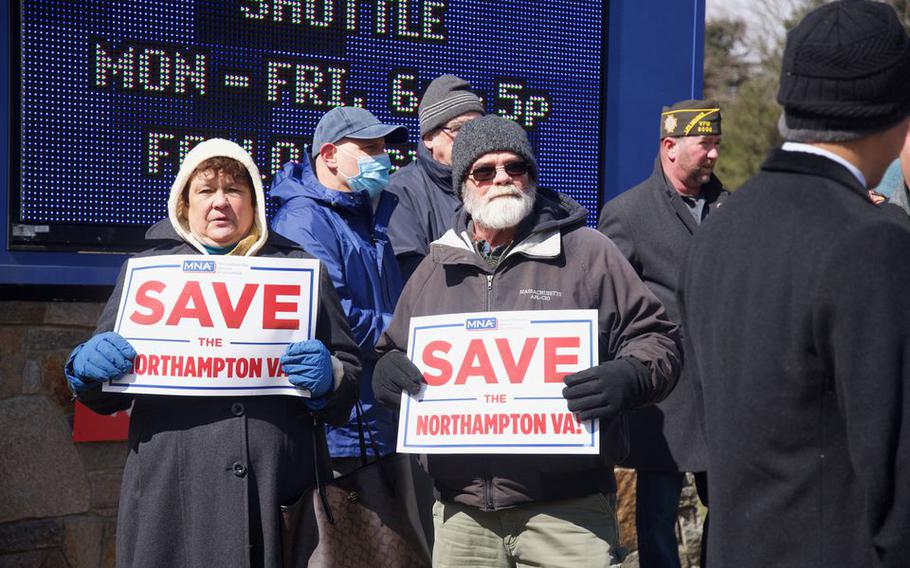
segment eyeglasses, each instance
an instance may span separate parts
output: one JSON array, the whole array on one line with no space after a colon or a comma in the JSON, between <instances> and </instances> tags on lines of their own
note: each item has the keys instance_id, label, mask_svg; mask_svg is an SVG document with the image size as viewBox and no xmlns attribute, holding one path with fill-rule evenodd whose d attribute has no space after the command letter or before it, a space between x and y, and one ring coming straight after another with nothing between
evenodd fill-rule
<instances>
[{"instance_id":1,"label":"eyeglasses","mask_svg":"<svg viewBox=\"0 0 910 568\"><path fill-rule=\"evenodd\" d=\"M498 170L502 169L505 173L511 177L516 177L528 173L528 164L523 161L514 161L498 167L491 165L481 166L472 170L468 175L476 182L485 182L493 180L496 176Z\"/></svg>"},{"instance_id":2,"label":"eyeglasses","mask_svg":"<svg viewBox=\"0 0 910 568\"><path fill-rule=\"evenodd\" d=\"M444 131L451 139L455 139L464 125L464 123L460 123L452 126L451 127L447 126L441 126L440 130Z\"/></svg>"}]
</instances>

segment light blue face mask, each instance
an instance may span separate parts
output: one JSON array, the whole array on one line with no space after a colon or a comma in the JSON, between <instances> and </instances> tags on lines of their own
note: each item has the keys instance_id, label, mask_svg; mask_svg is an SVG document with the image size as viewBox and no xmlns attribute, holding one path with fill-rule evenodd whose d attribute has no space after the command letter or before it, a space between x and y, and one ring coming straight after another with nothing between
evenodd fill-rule
<instances>
[{"instance_id":1,"label":"light blue face mask","mask_svg":"<svg viewBox=\"0 0 910 568\"><path fill-rule=\"evenodd\" d=\"M387 186L389 181L389 171L391 167L390 157L384 152L375 156L357 157L358 173L352 176L348 176L339 170L346 180L350 188L354 191L366 191L371 199L376 199ZM355 157L349 153L338 149L347 155Z\"/></svg>"}]
</instances>

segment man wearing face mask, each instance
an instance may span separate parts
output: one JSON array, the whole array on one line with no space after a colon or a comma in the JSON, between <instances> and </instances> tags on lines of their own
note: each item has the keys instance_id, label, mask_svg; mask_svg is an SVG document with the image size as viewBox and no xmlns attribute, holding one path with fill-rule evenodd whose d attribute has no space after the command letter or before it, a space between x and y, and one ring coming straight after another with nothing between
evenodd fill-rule
<instances>
[{"instance_id":1,"label":"man wearing face mask","mask_svg":"<svg viewBox=\"0 0 910 568\"><path fill-rule=\"evenodd\" d=\"M382 124L369 110L353 107L335 107L321 118L314 133L310 159L287 163L272 182L271 196L280 205L272 221L273 230L298 243L308 252L323 262L340 298L355 340L359 342L364 373L360 385L360 399L382 455L394 452L396 439L396 422L391 412L375 404L369 378L375 363L375 345L390 320L402 286L398 265L387 235L388 222L399 199L385 189L388 183L390 162L385 150L385 142L406 142L408 134L404 126ZM352 411L351 420L341 428L327 427L327 438L335 472L351 471L359 465L360 448L356 418Z\"/></svg>"}]
</instances>

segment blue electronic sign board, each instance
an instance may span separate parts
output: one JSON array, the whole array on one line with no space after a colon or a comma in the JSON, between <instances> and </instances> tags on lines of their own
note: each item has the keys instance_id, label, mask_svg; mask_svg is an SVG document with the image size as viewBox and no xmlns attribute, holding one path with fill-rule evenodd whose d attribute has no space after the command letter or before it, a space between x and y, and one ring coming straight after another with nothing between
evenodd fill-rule
<instances>
[{"instance_id":1,"label":"blue electronic sign board","mask_svg":"<svg viewBox=\"0 0 910 568\"><path fill-rule=\"evenodd\" d=\"M146 225L165 216L165 196L182 155L199 139L214 135L235 139L249 149L267 178L285 160L300 157L320 116L334 104L363 104L383 120L408 126L411 144L392 149L394 164L401 166L411 158L418 139L416 104L428 81L445 72L468 78L483 97L487 110L512 117L527 128L540 156L542 185L572 194L590 211L589 222L594 223L600 203L648 176L657 148L659 110L664 104L701 95L704 19L704 0L257 0L20 0L0 11L0 74L7 88L0 90L0 137L8 151L0 153L0 284L111 285L124 255L100 254L139 248Z\"/></svg>"},{"instance_id":2,"label":"blue electronic sign board","mask_svg":"<svg viewBox=\"0 0 910 568\"><path fill-rule=\"evenodd\" d=\"M396 167L411 161L418 138L417 105L426 83L447 72L469 80L488 110L515 120L527 129L540 157L540 185L568 192L591 211L598 209L603 37L606 1L472 0L139 0L111 2L26 0L20 3L19 22L21 103L19 153L10 160L19 182L12 190L12 247L93 250L126 250L140 246L143 228L166 216L167 194L183 156L198 141L214 136L230 138L247 147L262 171L266 181L289 160L300 160L321 115L337 105L365 106L385 122L407 125L411 143L390 150Z\"/></svg>"}]
</instances>

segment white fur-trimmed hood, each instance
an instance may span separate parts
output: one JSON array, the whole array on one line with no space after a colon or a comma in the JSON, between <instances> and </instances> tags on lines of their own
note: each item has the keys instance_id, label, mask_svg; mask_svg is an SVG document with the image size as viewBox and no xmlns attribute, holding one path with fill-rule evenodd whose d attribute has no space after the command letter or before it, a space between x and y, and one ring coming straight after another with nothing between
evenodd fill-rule
<instances>
[{"instance_id":1,"label":"white fur-trimmed hood","mask_svg":"<svg viewBox=\"0 0 910 568\"><path fill-rule=\"evenodd\" d=\"M268 232L265 209L265 199L260 172L247 151L233 141L217 138L212 138L199 143L187 154L172 185L168 202L168 217L178 235L203 254L209 254L202 244L191 234L186 219L177 219L177 208L181 198L182 191L196 167L206 160L215 157L226 157L234 159L241 163L248 171L252 180L255 199L254 224L259 232L259 238L245 254L252 257L264 245L268 237Z\"/></svg>"}]
</instances>

